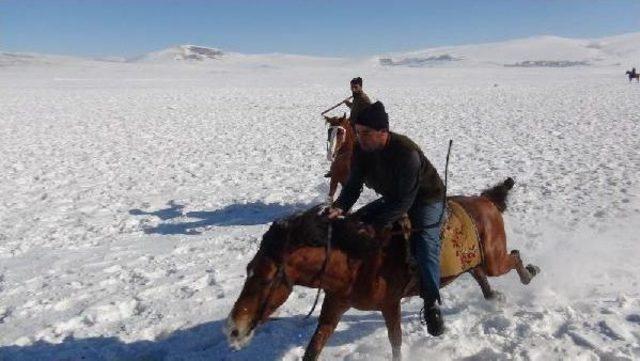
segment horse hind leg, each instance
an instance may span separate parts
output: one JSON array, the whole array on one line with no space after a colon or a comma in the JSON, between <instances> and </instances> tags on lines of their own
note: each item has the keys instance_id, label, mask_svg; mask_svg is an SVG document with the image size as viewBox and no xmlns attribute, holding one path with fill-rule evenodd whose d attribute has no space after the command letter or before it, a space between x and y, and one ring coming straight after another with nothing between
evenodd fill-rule
<instances>
[{"instance_id":1,"label":"horse hind leg","mask_svg":"<svg viewBox=\"0 0 640 361\"><path fill-rule=\"evenodd\" d=\"M482 264L473 268L468 271L474 278L481 288L483 295L486 300L503 300L504 296L499 292L492 289L490 285L485 271L482 267Z\"/></svg>"},{"instance_id":2,"label":"horse hind leg","mask_svg":"<svg viewBox=\"0 0 640 361\"><path fill-rule=\"evenodd\" d=\"M540 268L534 265L529 264L525 267L520 257L520 254L518 250L512 250L509 256L511 262L513 266L512 268L515 268L522 284L528 285L535 276L540 272Z\"/></svg>"}]
</instances>

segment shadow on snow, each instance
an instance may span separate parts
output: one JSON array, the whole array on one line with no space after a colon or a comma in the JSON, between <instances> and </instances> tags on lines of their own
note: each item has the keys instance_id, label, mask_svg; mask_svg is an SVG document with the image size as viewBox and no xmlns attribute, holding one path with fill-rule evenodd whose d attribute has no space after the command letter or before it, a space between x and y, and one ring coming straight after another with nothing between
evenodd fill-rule
<instances>
[{"instance_id":1,"label":"shadow on snow","mask_svg":"<svg viewBox=\"0 0 640 361\"><path fill-rule=\"evenodd\" d=\"M116 337L95 337L79 339L69 337L57 344L41 341L25 346L8 346L0 347L0 360L7 361L46 360L140 360L149 361L172 360L270 360L281 359L290 349L298 347L304 348L310 339L317 324L317 317L306 320L301 316L291 316L272 321L259 327L251 343L238 352L229 348L222 330L226 320L217 320L186 329L177 330L167 335L157 337L154 341L143 340L126 343ZM346 315L342 318L339 328L330 339L328 346L338 346L351 344L373 333L381 328L386 330L382 316L378 311L366 314Z\"/></svg>"},{"instance_id":2,"label":"shadow on snow","mask_svg":"<svg viewBox=\"0 0 640 361\"><path fill-rule=\"evenodd\" d=\"M159 234L168 235L175 234L196 235L202 233L198 228L210 226L227 226L250 225L266 224L276 219L298 211L305 210L314 205L301 203L289 204L265 203L261 201L243 204L232 204L213 211L201 211L183 212L185 205L178 204L174 201L170 201L167 208L151 211L145 211L138 209L129 210L129 214L136 216L154 216L165 222L155 226L147 227L143 230L148 234ZM183 220L184 218L197 219L180 222L175 221L179 219Z\"/></svg>"}]
</instances>

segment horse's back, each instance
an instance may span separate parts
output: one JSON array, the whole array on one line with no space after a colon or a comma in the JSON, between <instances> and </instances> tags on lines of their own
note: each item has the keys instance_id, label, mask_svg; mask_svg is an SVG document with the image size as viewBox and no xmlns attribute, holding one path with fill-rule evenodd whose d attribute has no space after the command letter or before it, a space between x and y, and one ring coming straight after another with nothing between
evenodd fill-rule
<instances>
[{"instance_id":1,"label":"horse's back","mask_svg":"<svg viewBox=\"0 0 640 361\"><path fill-rule=\"evenodd\" d=\"M492 229L497 227L503 230L504 229L502 215L498 208L488 198L481 196L453 196L448 198L448 200L453 201L461 205L474 220L478 229L478 232L482 234L483 231Z\"/></svg>"},{"instance_id":2,"label":"horse's back","mask_svg":"<svg viewBox=\"0 0 640 361\"><path fill-rule=\"evenodd\" d=\"M493 276L500 274L501 266L504 259L507 255L506 236L502 214L498 209L488 198L481 196L456 196L448 198L462 206L472 218L476 226L482 247L483 259L483 266L488 275Z\"/></svg>"}]
</instances>

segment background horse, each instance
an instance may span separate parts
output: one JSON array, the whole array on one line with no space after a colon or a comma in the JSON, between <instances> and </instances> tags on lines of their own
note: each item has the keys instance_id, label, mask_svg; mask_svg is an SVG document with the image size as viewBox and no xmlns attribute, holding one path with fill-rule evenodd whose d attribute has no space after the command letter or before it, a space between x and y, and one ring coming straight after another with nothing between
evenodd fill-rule
<instances>
[{"instance_id":1,"label":"background horse","mask_svg":"<svg viewBox=\"0 0 640 361\"><path fill-rule=\"evenodd\" d=\"M634 79L636 79L639 83L640 81L640 75L639 73L635 73L631 71L626 71L626 73L628 76L629 82L630 82Z\"/></svg>"},{"instance_id":2,"label":"background horse","mask_svg":"<svg viewBox=\"0 0 640 361\"><path fill-rule=\"evenodd\" d=\"M327 159L331 161L330 174L331 174L330 183L329 197L332 202L339 183L343 188L348 178L350 171L351 158L355 142L355 133L347 117L344 113L342 117L324 117L329 126L328 133L328 138Z\"/></svg>"},{"instance_id":3,"label":"background horse","mask_svg":"<svg viewBox=\"0 0 640 361\"><path fill-rule=\"evenodd\" d=\"M267 320L272 313L285 302L295 285L324 289L326 294L316 330L305 351L303 360L316 360L344 313L352 307L362 310L381 310L387 328L394 361L400 359L402 342L400 300L404 297L418 295L417 276L407 264L407 247L401 246L405 240L404 236L390 229L380 230L374 238L363 231L356 215L330 222L318 214L320 207L315 207L305 212L274 223L264 235L259 250L247 267L247 278L241 293L228 317L225 330L230 346L239 349L249 342L256 327ZM488 283L487 276L500 276L515 268L523 284L528 284L540 269L531 265L524 267L517 251L507 252L502 211L506 210L506 196L514 181L510 178L505 182L485 191L479 196L461 196L449 198L462 206L471 217L479 236L483 253L482 261L479 265L463 271L470 272L479 284L486 299L497 296ZM442 279L443 288L460 275ZM331 237L331 247L327 247L327 237Z\"/></svg>"}]
</instances>

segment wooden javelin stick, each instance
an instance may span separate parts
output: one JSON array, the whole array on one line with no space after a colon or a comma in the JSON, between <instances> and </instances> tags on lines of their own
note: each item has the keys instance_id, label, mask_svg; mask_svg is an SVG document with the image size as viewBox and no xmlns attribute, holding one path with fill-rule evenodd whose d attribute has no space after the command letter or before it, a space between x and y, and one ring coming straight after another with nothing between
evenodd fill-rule
<instances>
[{"instance_id":1,"label":"wooden javelin stick","mask_svg":"<svg viewBox=\"0 0 640 361\"><path fill-rule=\"evenodd\" d=\"M339 103L328 109L321 113L321 115L323 115L332 110L338 107L347 101L353 98L353 96L350 96Z\"/></svg>"}]
</instances>

